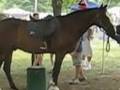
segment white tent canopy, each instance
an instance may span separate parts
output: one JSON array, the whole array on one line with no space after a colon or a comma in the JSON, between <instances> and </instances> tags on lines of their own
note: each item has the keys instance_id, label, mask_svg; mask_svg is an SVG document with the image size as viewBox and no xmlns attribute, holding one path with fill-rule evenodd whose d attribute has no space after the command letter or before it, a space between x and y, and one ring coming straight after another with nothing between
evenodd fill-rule
<instances>
[{"instance_id":1,"label":"white tent canopy","mask_svg":"<svg viewBox=\"0 0 120 90\"><path fill-rule=\"evenodd\" d=\"M114 21L112 21L114 25L116 25L120 24L120 7L118 6L110 8L108 10L109 14L110 13L113 20Z\"/></svg>"},{"instance_id":2,"label":"white tent canopy","mask_svg":"<svg viewBox=\"0 0 120 90\"><path fill-rule=\"evenodd\" d=\"M22 10L24 9L16 8L9 8L11 9L4 10L3 13L10 17L20 18L23 19L27 19L30 14L30 12L28 11Z\"/></svg>"}]
</instances>

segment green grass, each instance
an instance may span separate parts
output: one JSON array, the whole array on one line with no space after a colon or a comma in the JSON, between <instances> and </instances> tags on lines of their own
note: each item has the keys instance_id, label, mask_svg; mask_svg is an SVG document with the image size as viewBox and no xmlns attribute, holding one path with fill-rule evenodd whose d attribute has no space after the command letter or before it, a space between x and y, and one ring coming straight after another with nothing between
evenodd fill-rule
<instances>
[{"instance_id":1,"label":"green grass","mask_svg":"<svg viewBox=\"0 0 120 90\"><path fill-rule=\"evenodd\" d=\"M17 85L21 86L25 86L26 85L22 85L25 83L26 78L26 70L30 65L31 67L31 54L23 52L23 51L18 50L14 52L13 56L13 60L11 70L12 68L12 74L14 78L17 82L17 79L19 81L20 79L20 82L24 82L24 83L19 83L19 84L17 83ZM120 71L120 48L118 44L114 41L109 42L111 43L111 49L109 53L108 54L105 50L104 54L105 52L104 63L104 69L105 73L111 73L115 72ZM103 47L103 41L97 40L99 39L94 39L92 42L93 55L92 62L92 70L87 72L87 74L89 77L93 77L101 73L102 71L102 63ZM70 74L70 71L74 70L73 67L71 57L68 53L64 59L64 63L63 61L61 72L67 72L65 73L69 72ZM44 62L43 62L45 66L48 69L46 70L50 70L51 66L49 54L45 54L44 57ZM2 84L1 83L5 83L7 82L3 73L3 71L0 71L0 86L0 88ZM72 74L74 73L72 72L71 72Z\"/></svg>"}]
</instances>

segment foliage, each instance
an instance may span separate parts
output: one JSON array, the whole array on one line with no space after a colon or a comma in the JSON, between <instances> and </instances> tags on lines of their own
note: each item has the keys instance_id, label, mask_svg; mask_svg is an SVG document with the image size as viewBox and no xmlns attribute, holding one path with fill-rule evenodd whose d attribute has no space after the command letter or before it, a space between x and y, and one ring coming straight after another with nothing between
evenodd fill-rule
<instances>
[{"instance_id":1,"label":"foliage","mask_svg":"<svg viewBox=\"0 0 120 90\"><path fill-rule=\"evenodd\" d=\"M12 7L16 7L21 8L25 10L32 11L34 10L34 0L0 0L0 11L4 9L7 9ZM38 11L41 12L51 12L52 11L52 7L51 4L52 0L38 0ZM75 3L79 0L63 0L63 6L62 10L66 12L68 12L69 7L74 3ZM109 1L111 1L110 4L110 6L113 6L120 5L120 1L118 0L103 0L104 2L105 4ZM102 0L101 0L90 0L98 3L103 3L101 2Z\"/></svg>"},{"instance_id":2,"label":"foliage","mask_svg":"<svg viewBox=\"0 0 120 90\"><path fill-rule=\"evenodd\" d=\"M2 9L3 9L5 4L5 0L0 0L0 11L2 11Z\"/></svg>"},{"instance_id":3,"label":"foliage","mask_svg":"<svg viewBox=\"0 0 120 90\"><path fill-rule=\"evenodd\" d=\"M26 10L30 11L34 11L34 0L0 0L0 7L2 7L2 9L6 9L14 7L16 7ZM49 1L47 0L38 0L38 9L39 13L41 10L42 12L47 11L53 8L51 8L50 0ZM8 4L8 2L9 2L9 3ZM46 8L46 6L47 6L47 7Z\"/></svg>"}]
</instances>

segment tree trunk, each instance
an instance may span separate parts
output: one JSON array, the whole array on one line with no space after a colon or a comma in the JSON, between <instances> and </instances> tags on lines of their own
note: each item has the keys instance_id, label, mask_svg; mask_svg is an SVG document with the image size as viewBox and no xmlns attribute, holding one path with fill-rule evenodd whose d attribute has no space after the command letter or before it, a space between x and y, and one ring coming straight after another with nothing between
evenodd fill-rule
<instances>
[{"instance_id":1,"label":"tree trunk","mask_svg":"<svg viewBox=\"0 0 120 90\"><path fill-rule=\"evenodd\" d=\"M52 0L53 13L55 17L56 16L61 15L62 9L62 5L63 1L61 0ZM53 54L50 55L52 66L54 62L53 59Z\"/></svg>"},{"instance_id":2,"label":"tree trunk","mask_svg":"<svg viewBox=\"0 0 120 90\"><path fill-rule=\"evenodd\" d=\"M52 0L53 13L55 17L56 16L61 15L62 7L62 5L63 1L61 0Z\"/></svg>"}]
</instances>

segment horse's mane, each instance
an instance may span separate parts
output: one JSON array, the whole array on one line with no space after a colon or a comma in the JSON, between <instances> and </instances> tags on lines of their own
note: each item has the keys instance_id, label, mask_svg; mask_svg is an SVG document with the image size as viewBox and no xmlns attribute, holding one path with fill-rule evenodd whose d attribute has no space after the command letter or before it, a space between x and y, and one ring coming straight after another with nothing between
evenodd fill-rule
<instances>
[{"instance_id":1,"label":"horse's mane","mask_svg":"<svg viewBox=\"0 0 120 90\"><path fill-rule=\"evenodd\" d=\"M101 8L96 7L98 8L90 8L83 10L78 10L73 12L66 15L64 16L68 16L78 13L84 14L83 13L95 10L99 10Z\"/></svg>"},{"instance_id":2,"label":"horse's mane","mask_svg":"<svg viewBox=\"0 0 120 90\"><path fill-rule=\"evenodd\" d=\"M1 22L7 21L11 20L10 21L12 20L15 21L13 20L18 21L28 21L26 20L20 19L12 17L10 18L6 18L0 21Z\"/></svg>"},{"instance_id":3,"label":"horse's mane","mask_svg":"<svg viewBox=\"0 0 120 90\"><path fill-rule=\"evenodd\" d=\"M49 21L56 18L61 18L66 17L80 13L80 14L84 14L82 13L87 12L101 9L102 8L104 7L97 7L95 8L90 8L83 10L78 10L74 12L66 14L67 15L62 15L54 16L51 18L47 19L43 18L43 19L36 20L36 22L39 21Z\"/></svg>"},{"instance_id":4,"label":"horse's mane","mask_svg":"<svg viewBox=\"0 0 120 90\"><path fill-rule=\"evenodd\" d=\"M58 17L65 17L70 16L77 13L83 14L83 13L91 11L98 10L99 10L104 8L106 8L101 5L100 7L90 8L83 10L78 10L70 13L62 16L63 15L55 16Z\"/></svg>"}]
</instances>

